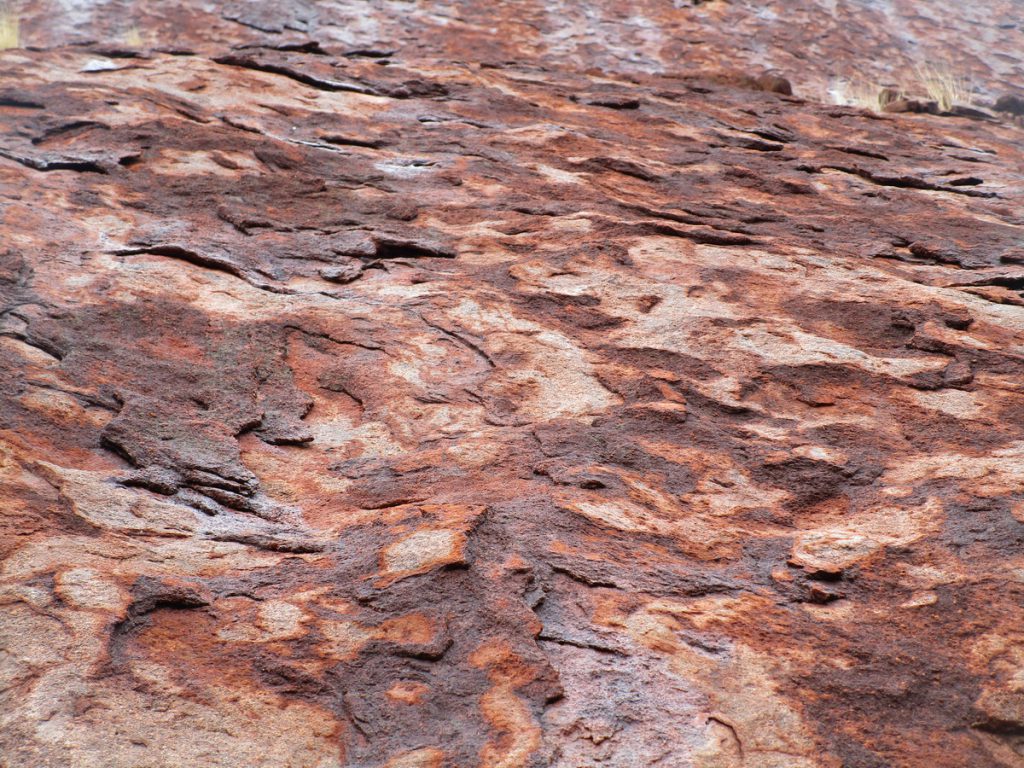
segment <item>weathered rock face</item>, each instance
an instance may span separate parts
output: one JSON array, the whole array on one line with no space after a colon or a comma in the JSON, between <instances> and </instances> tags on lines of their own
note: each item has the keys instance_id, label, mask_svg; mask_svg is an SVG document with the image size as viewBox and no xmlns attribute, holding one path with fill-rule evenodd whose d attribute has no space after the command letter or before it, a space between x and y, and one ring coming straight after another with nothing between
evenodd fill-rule
<instances>
[{"instance_id":1,"label":"weathered rock face","mask_svg":"<svg viewBox=\"0 0 1024 768\"><path fill-rule=\"evenodd\" d=\"M924 114L879 115L774 93L693 51L670 24L643 26L655 5L450 4L143 3L132 20L101 3L71 36L43 24L57 3L26 7L25 43L105 42L0 53L0 766L299 768L590 767L800 768L1018 766L1024 758L1024 182L1020 126ZM704 19L692 35L780 28L811 38L813 3L704 3L672 10L671 20ZM982 35L952 11L944 35L987 40L1014 4L994 3ZM865 51L894 33L856 3L835 4L874 34ZM128 21L162 52L131 52L110 39ZM786 63L794 47L764 38L766 61L741 60L742 67ZM788 70L796 94L813 92L820 75ZM1021 62L993 56L992 88ZM600 42L617 36L633 45L635 61Z\"/></svg>"},{"instance_id":2,"label":"weathered rock face","mask_svg":"<svg viewBox=\"0 0 1024 768\"><path fill-rule=\"evenodd\" d=\"M226 46L256 43L299 46L315 41L351 55L397 55L402 61L467 62L533 68L658 73L716 70L736 73L773 67L798 76L800 92L821 99L836 78L892 83L912 81L920 67L949 68L981 90L998 96L1003 89L1024 89L1024 23L1019 0L788 0L586 0L518 0L501 4L476 0L363 0L359 2L315 2L311 0L174 0L21 0L25 42L48 46L97 42L109 49L124 49L127 41L172 51L220 55Z\"/></svg>"}]
</instances>

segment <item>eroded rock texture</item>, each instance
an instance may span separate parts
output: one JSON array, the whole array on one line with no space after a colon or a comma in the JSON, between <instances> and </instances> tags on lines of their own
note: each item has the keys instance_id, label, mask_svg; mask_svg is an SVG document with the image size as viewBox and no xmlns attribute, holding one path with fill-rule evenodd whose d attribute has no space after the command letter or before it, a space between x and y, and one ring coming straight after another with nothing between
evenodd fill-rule
<instances>
[{"instance_id":1,"label":"eroded rock texture","mask_svg":"<svg viewBox=\"0 0 1024 768\"><path fill-rule=\"evenodd\" d=\"M1020 766L1024 757L1024 266L1021 128L1013 123L926 115L878 115L810 100L831 49L814 31L847 29L813 3L699 3L573 4L138 3L133 11L144 48L117 43L127 4L27 3L23 34L47 46L0 53L0 557L0 766L19 767L570 768L818 768ZM792 63L801 38L810 58L786 71L797 96L765 92L760 68L736 73L673 31L688 23L691 36L734 34L778 59L740 65ZM977 47L1002 34L1013 3L994 3L985 19L962 7L943 30ZM866 59L894 29L873 24L875 9L825 2L878 34L864 41ZM993 89L1021 65L995 53L988 74ZM930 14L903 22L928 35ZM601 40L630 40L633 59ZM77 13L73 35L56 23Z\"/></svg>"}]
</instances>

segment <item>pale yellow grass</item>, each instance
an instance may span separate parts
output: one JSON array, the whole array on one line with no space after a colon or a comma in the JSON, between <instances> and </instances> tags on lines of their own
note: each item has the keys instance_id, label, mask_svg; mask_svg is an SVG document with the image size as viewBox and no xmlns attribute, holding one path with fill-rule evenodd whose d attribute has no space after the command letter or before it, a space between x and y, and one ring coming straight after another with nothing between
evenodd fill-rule
<instances>
[{"instance_id":1,"label":"pale yellow grass","mask_svg":"<svg viewBox=\"0 0 1024 768\"><path fill-rule=\"evenodd\" d=\"M902 96L895 89L864 79L855 78L835 81L829 91L834 103L876 111L881 111L887 103L897 96Z\"/></svg>"},{"instance_id":2,"label":"pale yellow grass","mask_svg":"<svg viewBox=\"0 0 1024 768\"><path fill-rule=\"evenodd\" d=\"M19 47L20 39L19 18L13 10L4 5L0 5L0 50L10 49Z\"/></svg>"},{"instance_id":3,"label":"pale yellow grass","mask_svg":"<svg viewBox=\"0 0 1024 768\"><path fill-rule=\"evenodd\" d=\"M949 65L939 64L919 64L915 69L919 86L927 95L929 99L937 103L941 111L948 112L956 105L970 106L974 100L970 81L964 76L955 72Z\"/></svg>"},{"instance_id":4,"label":"pale yellow grass","mask_svg":"<svg viewBox=\"0 0 1024 768\"><path fill-rule=\"evenodd\" d=\"M870 80L856 77L834 81L829 92L834 103L881 111L889 101L896 99L926 99L936 103L940 111L948 112L957 106L971 106L973 99L972 84L968 78L958 73L948 64L927 63L915 65L913 80L904 87L884 86Z\"/></svg>"}]
</instances>

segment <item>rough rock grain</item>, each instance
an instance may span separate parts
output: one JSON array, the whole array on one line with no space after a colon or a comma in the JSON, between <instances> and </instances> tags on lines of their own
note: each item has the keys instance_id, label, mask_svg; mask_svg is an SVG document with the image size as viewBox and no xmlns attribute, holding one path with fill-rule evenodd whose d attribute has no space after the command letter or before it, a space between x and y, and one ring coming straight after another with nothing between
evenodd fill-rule
<instances>
[{"instance_id":1,"label":"rough rock grain","mask_svg":"<svg viewBox=\"0 0 1024 768\"><path fill-rule=\"evenodd\" d=\"M1011 2L953 8L940 30L926 3L742 3L541 3L136 3L59 3L27 2L21 34L33 47L0 52L0 766L7 768L341 768L634 768L944 768L1020 766L1024 757L1024 135L1016 123L927 114L877 114L816 101L841 40L866 61L908 28L934 48L963 38L974 72L999 94L1021 73ZM725 31L743 41L730 62L708 57ZM125 25L137 25L143 49L119 41ZM773 79L772 66L791 81L794 98Z\"/></svg>"}]
</instances>

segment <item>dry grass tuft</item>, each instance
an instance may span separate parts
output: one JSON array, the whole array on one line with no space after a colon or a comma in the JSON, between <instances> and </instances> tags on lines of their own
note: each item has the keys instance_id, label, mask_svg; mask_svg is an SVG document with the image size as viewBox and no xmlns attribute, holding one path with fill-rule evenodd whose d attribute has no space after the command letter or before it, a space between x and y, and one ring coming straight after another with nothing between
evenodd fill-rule
<instances>
[{"instance_id":1,"label":"dry grass tuft","mask_svg":"<svg viewBox=\"0 0 1024 768\"><path fill-rule=\"evenodd\" d=\"M829 90L830 95L834 103L846 106L852 106L875 111L881 111L889 101L893 101L895 90L876 83L861 79L846 80L842 79L833 82Z\"/></svg>"},{"instance_id":2,"label":"dry grass tuft","mask_svg":"<svg viewBox=\"0 0 1024 768\"><path fill-rule=\"evenodd\" d=\"M973 102L973 89L969 79L956 73L950 65L930 64L916 64L914 79L906 88L882 85L862 78L838 79L831 84L829 91L833 103L876 111L884 110L886 105L896 100L911 99L921 99L934 102L940 112L950 112L957 106L970 107Z\"/></svg>"},{"instance_id":3,"label":"dry grass tuft","mask_svg":"<svg viewBox=\"0 0 1024 768\"><path fill-rule=\"evenodd\" d=\"M19 47L20 39L19 19L15 11L6 5L0 3L0 50L10 49Z\"/></svg>"},{"instance_id":4,"label":"dry grass tuft","mask_svg":"<svg viewBox=\"0 0 1024 768\"><path fill-rule=\"evenodd\" d=\"M955 73L949 65L920 64L915 69L919 85L927 95L929 99L937 103L941 111L948 112L956 105L970 106L974 100L970 81L966 77Z\"/></svg>"}]
</instances>

